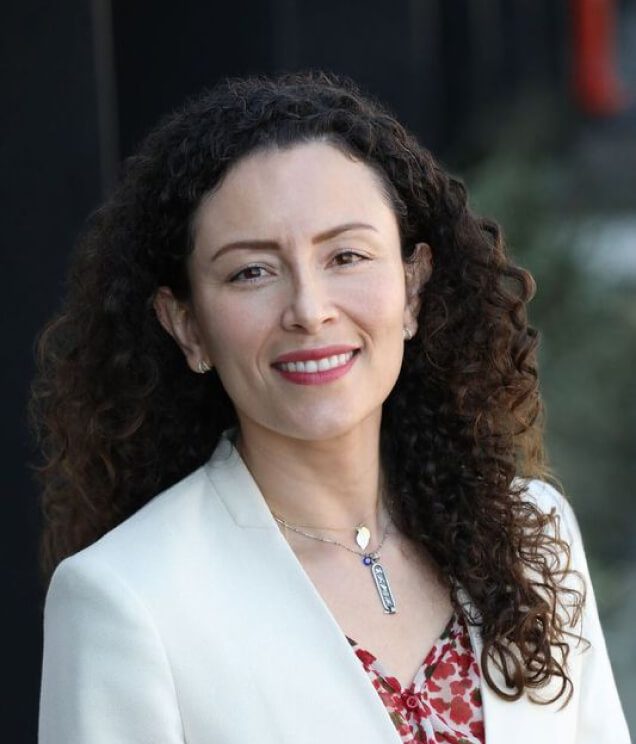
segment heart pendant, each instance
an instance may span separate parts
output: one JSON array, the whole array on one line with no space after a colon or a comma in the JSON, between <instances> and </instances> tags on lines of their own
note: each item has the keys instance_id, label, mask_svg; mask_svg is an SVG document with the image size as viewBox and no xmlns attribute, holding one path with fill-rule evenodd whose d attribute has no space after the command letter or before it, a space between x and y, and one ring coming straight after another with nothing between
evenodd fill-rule
<instances>
[{"instance_id":1,"label":"heart pendant","mask_svg":"<svg viewBox=\"0 0 636 744\"><path fill-rule=\"evenodd\" d=\"M371 535L370 530L366 526L362 525L356 529L356 543L362 550L366 549L369 543Z\"/></svg>"}]
</instances>

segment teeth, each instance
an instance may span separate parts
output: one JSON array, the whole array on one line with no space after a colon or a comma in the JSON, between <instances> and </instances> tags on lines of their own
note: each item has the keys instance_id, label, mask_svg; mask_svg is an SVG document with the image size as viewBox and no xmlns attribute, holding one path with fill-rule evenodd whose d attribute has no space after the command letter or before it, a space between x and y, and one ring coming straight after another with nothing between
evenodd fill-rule
<instances>
[{"instance_id":1,"label":"teeth","mask_svg":"<svg viewBox=\"0 0 636 744\"><path fill-rule=\"evenodd\" d=\"M298 362L282 363L278 365L282 370L294 372L316 373L314 372L329 370L344 365L352 358L354 351L349 352L324 358L317 360L311 360L303 362Z\"/></svg>"}]
</instances>

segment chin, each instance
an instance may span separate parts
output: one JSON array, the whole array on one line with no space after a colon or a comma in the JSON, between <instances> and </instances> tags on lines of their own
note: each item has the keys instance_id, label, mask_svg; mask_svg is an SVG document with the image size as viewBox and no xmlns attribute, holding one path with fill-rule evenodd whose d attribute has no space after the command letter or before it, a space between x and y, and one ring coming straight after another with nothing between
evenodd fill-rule
<instances>
[{"instance_id":1,"label":"chin","mask_svg":"<svg viewBox=\"0 0 636 744\"><path fill-rule=\"evenodd\" d=\"M370 432L376 428L379 432L381 413L381 408L365 415L342 417L342 410L332 418L327 417L321 418L309 414L300 421L290 424L281 427L280 434L291 438L307 441L327 441L342 438L359 430Z\"/></svg>"}]
</instances>

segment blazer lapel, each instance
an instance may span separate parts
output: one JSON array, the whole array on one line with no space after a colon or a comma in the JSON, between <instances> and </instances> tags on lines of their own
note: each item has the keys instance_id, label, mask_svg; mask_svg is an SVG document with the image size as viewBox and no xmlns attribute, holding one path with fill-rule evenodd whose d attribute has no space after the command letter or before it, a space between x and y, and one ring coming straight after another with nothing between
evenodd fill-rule
<instances>
[{"instance_id":1,"label":"blazer lapel","mask_svg":"<svg viewBox=\"0 0 636 744\"><path fill-rule=\"evenodd\" d=\"M256 483L232 442L231 432L225 432L212 457L205 467L208 476L236 527L240 549L255 568L247 586L245 576L237 576L237 585L242 581L252 606L242 609L260 620L249 625L255 648L267 649L265 656L272 660L255 669L252 663L250 673L262 674L261 684L268 690L275 689L290 717L290 730L298 730L299 741L363 741L367 744L398 744L401 740L379 696L338 624L279 529Z\"/></svg>"}]
</instances>

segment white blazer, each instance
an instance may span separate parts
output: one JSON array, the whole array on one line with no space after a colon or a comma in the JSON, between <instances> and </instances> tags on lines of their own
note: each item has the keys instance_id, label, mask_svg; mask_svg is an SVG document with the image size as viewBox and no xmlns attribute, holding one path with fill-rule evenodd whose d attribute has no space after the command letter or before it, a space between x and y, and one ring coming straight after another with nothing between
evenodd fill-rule
<instances>
[{"instance_id":1,"label":"white blazer","mask_svg":"<svg viewBox=\"0 0 636 744\"><path fill-rule=\"evenodd\" d=\"M399 744L400 738L374 687L343 633L277 526L258 487L226 432L208 463L154 499L91 546L63 561L55 571L46 598L44 618L44 650L39 725L39 744L352 744ZM533 704L524 698L512 703L501 700L482 682L486 744L601 744L628 744L629 736L614 682L591 587L582 630L593 646L585 653L574 647L572 657L573 698L565 710ZM546 510L556 505L572 548L574 564L589 581L579 530L569 505L552 487L533 480L528 493ZM472 642L479 661L481 645L478 627L470 629Z\"/></svg>"}]
</instances>

